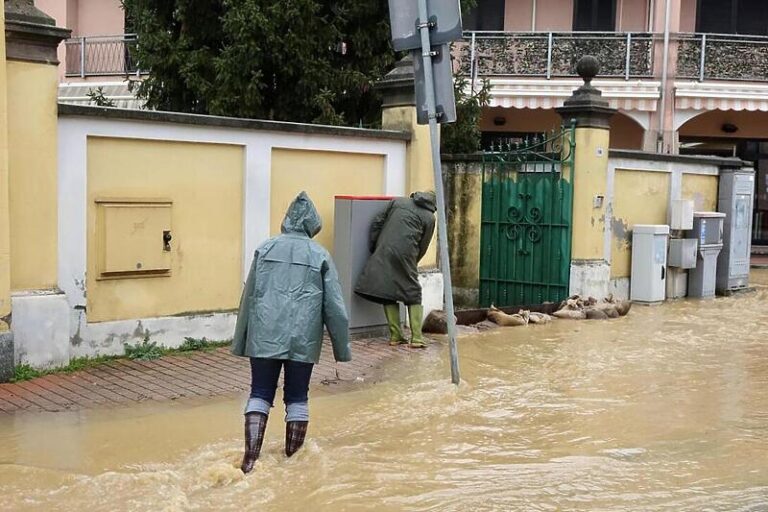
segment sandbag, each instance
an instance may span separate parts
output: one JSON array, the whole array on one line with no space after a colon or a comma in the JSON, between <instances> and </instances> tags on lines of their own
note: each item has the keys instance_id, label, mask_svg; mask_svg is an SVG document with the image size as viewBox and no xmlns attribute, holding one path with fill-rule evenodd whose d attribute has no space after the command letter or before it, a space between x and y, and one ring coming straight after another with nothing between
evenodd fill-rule
<instances>
[{"instance_id":1,"label":"sandbag","mask_svg":"<svg viewBox=\"0 0 768 512\"><path fill-rule=\"evenodd\" d=\"M543 313L533 312L529 312L529 323L534 324L549 324L552 320L552 316Z\"/></svg>"},{"instance_id":2,"label":"sandbag","mask_svg":"<svg viewBox=\"0 0 768 512\"><path fill-rule=\"evenodd\" d=\"M441 310L432 310L423 321L422 330L423 332L437 334L447 334L447 316L445 312Z\"/></svg>"},{"instance_id":3,"label":"sandbag","mask_svg":"<svg viewBox=\"0 0 768 512\"><path fill-rule=\"evenodd\" d=\"M487 315L488 319L501 326L520 326L528 324L528 314L523 315L519 314L510 315L496 308L492 305L489 309Z\"/></svg>"},{"instance_id":4,"label":"sandbag","mask_svg":"<svg viewBox=\"0 0 768 512\"><path fill-rule=\"evenodd\" d=\"M614 294L609 294L609 296L605 298L605 302L611 304L615 307L617 312L619 316L624 316L628 313L632 306L632 302L627 300L616 300L613 295Z\"/></svg>"},{"instance_id":5,"label":"sandbag","mask_svg":"<svg viewBox=\"0 0 768 512\"><path fill-rule=\"evenodd\" d=\"M586 319L586 313L582 310L578 310L565 308L554 312L552 316L562 319L570 319L579 320Z\"/></svg>"},{"instance_id":6,"label":"sandbag","mask_svg":"<svg viewBox=\"0 0 768 512\"><path fill-rule=\"evenodd\" d=\"M586 319L595 320L606 320L609 318L604 309L591 307L585 310Z\"/></svg>"},{"instance_id":7,"label":"sandbag","mask_svg":"<svg viewBox=\"0 0 768 512\"><path fill-rule=\"evenodd\" d=\"M616 310L620 316L624 316L628 313L632 306L632 302L627 300L621 300L616 302L615 306Z\"/></svg>"}]
</instances>

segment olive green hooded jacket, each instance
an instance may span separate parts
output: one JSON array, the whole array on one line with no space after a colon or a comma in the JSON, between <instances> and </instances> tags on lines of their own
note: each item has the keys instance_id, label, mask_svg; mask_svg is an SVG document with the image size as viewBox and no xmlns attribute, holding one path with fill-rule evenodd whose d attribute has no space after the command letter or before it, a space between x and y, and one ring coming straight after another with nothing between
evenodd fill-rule
<instances>
[{"instance_id":1,"label":"olive green hooded jacket","mask_svg":"<svg viewBox=\"0 0 768 512\"><path fill-rule=\"evenodd\" d=\"M303 191L289 206L282 225L282 234L266 241L256 250L242 296L232 347L233 355L288 360L310 363L318 363L322 344L324 324L328 331L332 342L334 356L337 361L349 361L351 357L349 343L348 318L336 269L328 251L310 239L319 232L322 225L320 216L310 198Z\"/></svg>"},{"instance_id":2,"label":"olive green hooded jacket","mask_svg":"<svg viewBox=\"0 0 768 512\"><path fill-rule=\"evenodd\" d=\"M434 232L436 204L435 194L431 192L415 192L408 198L399 198L392 200L386 210L374 218L370 230L369 248L372 253L356 283L355 292L366 299L383 304L401 302L407 305L422 304L422 291L418 279L418 262L426 253Z\"/></svg>"}]
</instances>

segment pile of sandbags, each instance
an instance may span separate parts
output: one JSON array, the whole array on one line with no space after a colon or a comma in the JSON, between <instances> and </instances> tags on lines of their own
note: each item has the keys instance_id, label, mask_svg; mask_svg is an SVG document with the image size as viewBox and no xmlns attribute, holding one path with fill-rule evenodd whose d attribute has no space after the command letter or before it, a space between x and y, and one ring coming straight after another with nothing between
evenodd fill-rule
<instances>
[{"instance_id":1,"label":"pile of sandbags","mask_svg":"<svg viewBox=\"0 0 768 512\"><path fill-rule=\"evenodd\" d=\"M493 304L485 313L482 309L475 312L472 325L465 328L476 331L484 331L498 326L507 327L549 324L554 318L561 319L609 319L616 318L626 315L631 307L631 301L614 299L612 295L600 301L592 297L584 299L576 294L563 301L552 315L526 310L520 310L515 314L509 314L497 308ZM433 311L426 318L423 325L423 332L442 334L447 333L446 314L442 311ZM487 318L481 321L483 313ZM548 307L552 307L552 303L547 303Z\"/></svg>"},{"instance_id":2,"label":"pile of sandbags","mask_svg":"<svg viewBox=\"0 0 768 512\"><path fill-rule=\"evenodd\" d=\"M545 324L551 322L552 318L548 315L541 313L525 310L521 310L516 314L508 314L491 305L488 311L487 316L488 320L500 326L519 326L531 324Z\"/></svg>"},{"instance_id":3,"label":"pile of sandbags","mask_svg":"<svg viewBox=\"0 0 768 512\"><path fill-rule=\"evenodd\" d=\"M558 311L553 313L553 317L564 319L598 319L602 320L616 318L627 315L631 307L631 302L626 300L617 300L611 295L602 301L598 301L592 297L584 299L577 295L574 295L562 302Z\"/></svg>"},{"instance_id":4,"label":"pile of sandbags","mask_svg":"<svg viewBox=\"0 0 768 512\"><path fill-rule=\"evenodd\" d=\"M616 318L626 315L631 307L631 301L617 300L611 295L602 301L598 301L592 297L584 299L576 294L563 301L558 309L551 316L543 313L533 312L526 310L521 310L516 314L508 314L492 305L487 312L488 320L500 326L506 327L513 326L520 326L532 324L546 324L551 322L553 318L582 320L583 319L609 319Z\"/></svg>"}]
</instances>

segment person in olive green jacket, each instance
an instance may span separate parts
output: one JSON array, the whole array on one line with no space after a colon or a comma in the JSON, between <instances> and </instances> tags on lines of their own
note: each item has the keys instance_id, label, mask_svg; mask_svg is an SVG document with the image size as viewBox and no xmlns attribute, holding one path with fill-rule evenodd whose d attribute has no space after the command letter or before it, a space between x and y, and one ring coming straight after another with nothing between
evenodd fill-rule
<instances>
[{"instance_id":1,"label":"person in olive green jacket","mask_svg":"<svg viewBox=\"0 0 768 512\"><path fill-rule=\"evenodd\" d=\"M374 218L370 231L369 248L372 253L356 283L355 293L369 300L383 305L390 332L390 346L408 342L401 332L398 301L404 303L408 308L411 335L410 346L417 348L427 347L421 330L423 319L422 290L418 280L418 263L426 253L434 233L435 223L436 200L434 192L415 192L408 198L398 198L391 201L386 210Z\"/></svg>"},{"instance_id":2,"label":"person in olive green jacket","mask_svg":"<svg viewBox=\"0 0 768 512\"><path fill-rule=\"evenodd\" d=\"M257 248L242 296L232 346L233 354L250 358L252 373L251 393L245 409L245 451L241 467L244 474L250 472L259 456L270 409L273 405L280 370L284 370L284 400L286 407L286 455L290 457L303 445L308 423L308 388L313 366L319 361L325 325L331 339L335 360L341 362L350 361L348 318L336 269L329 253L312 239L321 229L321 219L314 205L305 192L301 192L288 208L281 229L282 234L267 241Z\"/></svg>"}]
</instances>

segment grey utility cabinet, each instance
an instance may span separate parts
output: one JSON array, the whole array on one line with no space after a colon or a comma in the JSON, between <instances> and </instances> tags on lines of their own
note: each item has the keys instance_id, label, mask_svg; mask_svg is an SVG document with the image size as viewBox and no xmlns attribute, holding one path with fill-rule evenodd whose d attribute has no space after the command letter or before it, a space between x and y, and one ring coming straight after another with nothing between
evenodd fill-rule
<instances>
[{"instance_id":1,"label":"grey utility cabinet","mask_svg":"<svg viewBox=\"0 0 768 512\"><path fill-rule=\"evenodd\" d=\"M334 257L350 322L350 329L354 332L363 332L377 329L386 325L386 320L381 305L365 300L354 293L355 284L371 254L369 250L369 236L371 223L376 215L386 209L392 198L379 196L336 196L335 201L334 224Z\"/></svg>"},{"instance_id":2,"label":"grey utility cabinet","mask_svg":"<svg viewBox=\"0 0 768 512\"><path fill-rule=\"evenodd\" d=\"M666 275L669 229L668 225L633 225L633 234L630 295L631 300L637 302L652 303L664 301L666 297Z\"/></svg>"},{"instance_id":3,"label":"grey utility cabinet","mask_svg":"<svg viewBox=\"0 0 768 512\"><path fill-rule=\"evenodd\" d=\"M716 212L694 212L693 230L686 232L686 238L698 239L698 255L695 269L689 270L688 279L688 296L703 298L715 296L718 256L723 248L722 239L725 214Z\"/></svg>"},{"instance_id":4,"label":"grey utility cabinet","mask_svg":"<svg viewBox=\"0 0 768 512\"><path fill-rule=\"evenodd\" d=\"M755 175L754 170L744 168L740 169L724 169L720 170L718 210L726 215L723 232L723 248L718 258L716 288L718 293L724 294L748 287L751 250L752 216L755 187Z\"/></svg>"}]
</instances>

